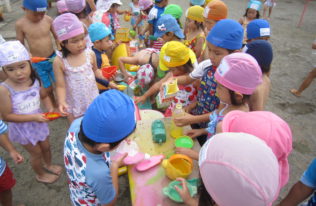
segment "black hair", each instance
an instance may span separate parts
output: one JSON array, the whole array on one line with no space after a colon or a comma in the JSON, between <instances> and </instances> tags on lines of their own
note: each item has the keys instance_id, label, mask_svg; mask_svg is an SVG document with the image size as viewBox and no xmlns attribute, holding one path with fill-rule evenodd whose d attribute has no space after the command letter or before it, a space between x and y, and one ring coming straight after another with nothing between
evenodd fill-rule
<instances>
[{"instance_id":1,"label":"black hair","mask_svg":"<svg viewBox=\"0 0 316 206\"><path fill-rule=\"evenodd\" d=\"M175 38L178 38L176 39L180 41L182 39L180 38L176 35L175 34L174 32L166 32L164 35L170 35L168 34L172 33Z\"/></svg>"},{"instance_id":2,"label":"black hair","mask_svg":"<svg viewBox=\"0 0 316 206\"><path fill-rule=\"evenodd\" d=\"M68 43L68 40L64 40L64 42L63 40L61 45L60 43L61 49L61 50L63 58L67 58L68 55L72 53L64 46Z\"/></svg>"},{"instance_id":3,"label":"black hair","mask_svg":"<svg viewBox=\"0 0 316 206\"><path fill-rule=\"evenodd\" d=\"M150 7L144 10L143 9L143 14L144 12L147 16L148 15L150 11L153 7L153 5L150 6Z\"/></svg>"},{"instance_id":4,"label":"black hair","mask_svg":"<svg viewBox=\"0 0 316 206\"><path fill-rule=\"evenodd\" d=\"M259 19L260 17L260 13L257 9L256 11L256 19ZM243 16L246 17L249 9L251 8L247 8Z\"/></svg>"},{"instance_id":5,"label":"black hair","mask_svg":"<svg viewBox=\"0 0 316 206\"><path fill-rule=\"evenodd\" d=\"M120 5L116 3L113 3L110 8L119 7Z\"/></svg>"},{"instance_id":6,"label":"black hair","mask_svg":"<svg viewBox=\"0 0 316 206\"><path fill-rule=\"evenodd\" d=\"M82 19L87 17L88 15L86 11L86 9L83 9L81 12L77 13L72 13L74 14L79 18L77 19Z\"/></svg>"},{"instance_id":7,"label":"black hair","mask_svg":"<svg viewBox=\"0 0 316 206\"><path fill-rule=\"evenodd\" d=\"M89 138L85 135L82 127L82 123L81 122L80 129L80 130L78 134L78 137L80 141L87 144L92 147L96 146L97 144L101 144L99 143L94 141ZM135 127L131 132L130 134L129 134L125 137L118 141L110 143L107 143L110 145L110 149L114 149L117 146L131 134L136 128L136 124Z\"/></svg>"},{"instance_id":8,"label":"black hair","mask_svg":"<svg viewBox=\"0 0 316 206\"><path fill-rule=\"evenodd\" d=\"M203 182L201 178L200 180L200 183L198 189L199 198L198 202L198 206L215 206L216 203L215 202L207 191Z\"/></svg>"},{"instance_id":9,"label":"black hair","mask_svg":"<svg viewBox=\"0 0 316 206\"><path fill-rule=\"evenodd\" d=\"M181 24L180 19L176 19L177 22L181 29L183 29L182 22Z\"/></svg>"},{"instance_id":10,"label":"black hair","mask_svg":"<svg viewBox=\"0 0 316 206\"><path fill-rule=\"evenodd\" d=\"M251 95L242 94L243 96L242 101L240 102L237 101L235 97L236 93L235 95L235 92L229 89L228 88L229 92L232 105L237 106L239 106L245 103L249 100Z\"/></svg>"},{"instance_id":11,"label":"black hair","mask_svg":"<svg viewBox=\"0 0 316 206\"><path fill-rule=\"evenodd\" d=\"M192 62L190 58L184 65L182 65L184 68L186 72L186 73L190 73L193 69L193 67L194 67Z\"/></svg>"},{"instance_id":12,"label":"black hair","mask_svg":"<svg viewBox=\"0 0 316 206\"><path fill-rule=\"evenodd\" d=\"M259 65L263 74L269 73L271 68L271 65L266 66L262 65Z\"/></svg>"},{"instance_id":13,"label":"black hair","mask_svg":"<svg viewBox=\"0 0 316 206\"><path fill-rule=\"evenodd\" d=\"M197 24L197 28L199 28L203 30L204 30L204 27L203 22L199 22L194 20L195 24L196 26Z\"/></svg>"},{"instance_id":14,"label":"black hair","mask_svg":"<svg viewBox=\"0 0 316 206\"><path fill-rule=\"evenodd\" d=\"M230 54L234 53L236 50L227 49L225 48L228 52Z\"/></svg>"}]
</instances>

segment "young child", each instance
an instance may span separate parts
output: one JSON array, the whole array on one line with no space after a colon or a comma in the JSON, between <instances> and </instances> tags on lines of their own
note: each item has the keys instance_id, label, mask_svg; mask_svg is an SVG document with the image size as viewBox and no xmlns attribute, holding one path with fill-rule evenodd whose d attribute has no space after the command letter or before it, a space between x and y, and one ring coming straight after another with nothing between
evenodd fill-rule
<instances>
[{"instance_id":1,"label":"young child","mask_svg":"<svg viewBox=\"0 0 316 206\"><path fill-rule=\"evenodd\" d=\"M172 76L177 76L181 75L188 74L193 70L193 63L196 62L196 58L192 50L187 47L182 43L177 41L171 41L166 43L165 43L161 50L160 55L160 69L165 70L170 70L163 79L156 83L142 96L136 99L135 103L145 103L146 99L150 97L158 92L162 84L167 82L168 79ZM196 92L197 94L196 88L196 84L192 83L187 85L180 85L179 90L176 95L170 106L169 106L165 112L165 116L167 117L171 116L172 112L175 107L176 103L180 103L184 106L186 106L195 100Z\"/></svg>"},{"instance_id":2,"label":"young child","mask_svg":"<svg viewBox=\"0 0 316 206\"><path fill-rule=\"evenodd\" d=\"M10 169L3 158L0 155L0 183L1 181L0 188L0 203L4 206L11 206L13 205L12 198L12 189L14 186L16 182ZM7 125L1 120L0 121L0 146L4 149L9 153L15 164L19 164L23 162L24 160L23 156L19 153L17 152L15 148L11 143L6 133L7 129ZM23 205L18 205L21 206L25 206Z\"/></svg>"},{"instance_id":3,"label":"young child","mask_svg":"<svg viewBox=\"0 0 316 206\"><path fill-rule=\"evenodd\" d=\"M177 22L177 21L173 16L169 14L165 14L164 16L163 14L157 22L157 26L156 30L154 34L155 38L156 38L164 44L167 42L172 41L180 41L185 38L185 36L180 26Z\"/></svg>"},{"instance_id":4,"label":"young child","mask_svg":"<svg viewBox=\"0 0 316 206\"><path fill-rule=\"evenodd\" d=\"M172 15L177 21L178 25L179 23L180 28L182 28L181 19L183 12L182 8L179 5L175 4L169 4L167 7L166 5L163 15L168 14Z\"/></svg>"},{"instance_id":5,"label":"young child","mask_svg":"<svg viewBox=\"0 0 316 206\"><path fill-rule=\"evenodd\" d=\"M195 5L199 6L203 6L205 4L205 0L190 0L190 7L193 6L197 6Z\"/></svg>"},{"instance_id":6,"label":"young child","mask_svg":"<svg viewBox=\"0 0 316 206\"><path fill-rule=\"evenodd\" d=\"M66 13L57 17L52 24L58 39L61 43L62 53L57 56L54 61L54 70L56 77L56 93L58 98L59 108L62 115L67 115L70 124L75 119L82 116L94 98L98 96L98 91L95 78L104 79L101 73L97 66L96 59L94 52L86 48L84 29L82 24L78 18L74 14Z\"/></svg>"},{"instance_id":7,"label":"young child","mask_svg":"<svg viewBox=\"0 0 316 206\"><path fill-rule=\"evenodd\" d=\"M260 13L259 13L261 6L261 2L256 0L250 0L248 4L248 6L243 17L239 19L239 23L243 26L244 30L244 37L243 44L245 45L247 42L247 26L251 21L255 19L259 19L260 17Z\"/></svg>"},{"instance_id":8,"label":"young child","mask_svg":"<svg viewBox=\"0 0 316 206\"><path fill-rule=\"evenodd\" d=\"M236 111L231 111L224 117L223 121L218 124L217 128L217 132L240 132L250 134L255 136L263 140L272 150L278 160L280 170L279 175L280 184L280 189L286 185L289 179L289 168L288 157L292 150L292 134L291 130L289 126L285 121L275 114L271 112L265 111L248 112Z\"/></svg>"},{"instance_id":9,"label":"young child","mask_svg":"<svg viewBox=\"0 0 316 206\"><path fill-rule=\"evenodd\" d=\"M93 45L92 49L94 52L96 57L96 61L98 69L102 69L102 68L110 66L110 64L106 51L108 51L112 49L112 45L113 45L112 41L114 38L111 33L111 30L105 26L106 25L100 22L98 22L90 25L88 29L89 34L91 41L92 39ZM98 88L100 93L101 93L108 89L107 87L113 88L117 88L116 84L103 79L96 78Z\"/></svg>"},{"instance_id":10,"label":"young child","mask_svg":"<svg viewBox=\"0 0 316 206\"><path fill-rule=\"evenodd\" d=\"M193 50L198 60L200 63L203 59L204 52L206 48L205 41L205 37L203 25L203 14L204 10L203 7L199 6L192 6L187 10L186 15L186 23L185 27L187 33L185 34L186 38L185 42L184 42L189 48Z\"/></svg>"},{"instance_id":11,"label":"young child","mask_svg":"<svg viewBox=\"0 0 316 206\"><path fill-rule=\"evenodd\" d=\"M316 205L316 191L315 193L316 187L316 157L310 164L301 177L300 181L293 185L291 189L287 195L280 203L278 206L312 206ZM308 198L309 197L308 201L304 203L300 204L302 202Z\"/></svg>"},{"instance_id":12,"label":"young child","mask_svg":"<svg viewBox=\"0 0 316 206\"><path fill-rule=\"evenodd\" d=\"M51 38L51 34L53 34L52 25L52 18L45 14L47 7L47 0L23 0L23 9L25 13L23 17L17 20L15 27L16 31L16 39L20 41L24 46L26 39L31 55L34 57L47 57L47 60L32 64L43 85L44 89L43 91L49 95L49 97L44 100L48 101L55 106L55 99L53 93L53 82L55 82L55 78L54 76L52 62L51 60L56 56L54 52L52 39Z\"/></svg>"},{"instance_id":13,"label":"young child","mask_svg":"<svg viewBox=\"0 0 316 206\"><path fill-rule=\"evenodd\" d=\"M271 65L273 58L273 52L272 47L270 43L264 40L256 40L249 43L244 47L245 52L253 56L257 61L261 69L263 75L262 77L263 81L262 82L257 88L253 95L250 97L249 106L250 111L260 111L265 109L265 106L269 97L271 85L270 74Z\"/></svg>"},{"instance_id":14,"label":"young child","mask_svg":"<svg viewBox=\"0 0 316 206\"><path fill-rule=\"evenodd\" d=\"M200 150L199 167L201 178L201 183L199 191L199 199L193 198L190 195L184 179L178 179L181 183L182 188L175 186L186 205L193 206L199 205L218 206L270 206L278 196L279 192L279 167L277 159L271 149L261 140L254 135L243 133L220 133L207 141Z\"/></svg>"},{"instance_id":15,"label":"young child","mask_svg":"<svg viewBox=\"0 0 316 206\"><path fill-rule=\"evenodd\" d=\"M233 53L223 58L215 73L215 77L217 84L216 92L219 99L220 103L219 107L209 115L210 121L207 130L203 129L198 129L189 131L188 134L193 137L195 137L203 135L208 134L208 139L215 135L218 123L222 121L225 115L229 112L235 110L245 111L249 111L248 105L249 97L253 94L257 87L262 81L262 73L260 68L257 62L251 55L243 53ZM176 152L188 155L192 158L197 159L198 157L198 153L192 149L182 148L176 148Z\"/></svg>"},{"instance_id":16,"label":"young child","mask_svg":"<svg viewBox=\"0 0 316 206\"><path fill-rule=\"evenodd\" d=\"M263 17L265 19L270 20L270 15L271 17L273 7L276 5L276 0L265 0L264 2ZM269 10L268 17L266 15L267 8Z\"/></svg>"},{"instance_id":17,"label":"young child","mask_svg":"<svg viewBox=\"0 0 316 206\"><path fill-rule=\"evenodd\" d=\"M260 39L265 40L269 40L271 31L270 30L270 26L269 22L263 19L255 19L248 24L247 29L247 43L249 43L252 41Z\"/></svg>"},{"instance_id":18,"label":"young child","mask_svg":"<svg viewBox=\"0 0 316 206\"><path fill-rule=\"evenodd\" d=\"M312 82L316 77L316 39L315 39L312 45L312 52L313 68L312 70L304 80L301 84L298 90L296 89L291 89L290 92L294 95L298 97L300 97L302 92L307 88L309 87Z\"/></svg>"},{"instance_id":19,"label":"young child","mask_svg":"<svg viewBox=\"0 0 316 206\"><path fill-rule=\"evenodd\" d=\"M65 0L65 2L69 12L75 14L82 23L84 27L85 37L87 48L91 48L93 45L88 33L88 28L92 23L92 18L87 14L85 9L86 7L86 0Z\"/></svg>"},{"instance_id":20,"label":"young child","mask_svg":"<svg viewBox=\"0 0 316 206\"><path fill-rule=\"evenodd\" d=\"M190 105L185 109L187 113L181 117L175 118L175 123L179 126L184 126L190 124L195 129L206 128L209 120L209 115L219 106L219 98L215 95L217 83L214 78L215 72L223 57L229 54L240 50L242 46L243 33L243 29L239 23L233 20L225 19L215 24L215 25L207 37L207 43L209 56L209 60L206 60L200 63L198 67L191 72L190 75L178 77L178 84L187 84L197 79L201 79L201 83L198 92L196 103ZM207 136L197 137L201 145L205 142Z\"/></svg>"},{"instance_id":21,"label":"young child","mask_svg":"<svg viewBox=\"0 0 316 206\"><path fill-rule=\"evenodd\" d=\"M114 205L119 195L118 172L118 168L122 165L122 161L126 155L114 161L110 162L110 151L114 149L136 129L135 107L133 101L126 95L116 90L109 90L98 96L91 104L83 117L74 121L68 131L64 146L64 161L69 181L70 197L73 205L91 204L92 205Z\"/></svg>"},{"instance_id":22,"label":"young child","mask_svg":"<svg viewBox=\"0 0 316 206\"><path fill-rule=\"evenodd\" d=\"M56 4L57 10L59 15L64 13L68 12L68 10L65 0L59 0L59 2L58 0Z\"/></svg>"},{"instance_id":23,"label":"young child","mask_svg":"<svg viewBox=\"0 0 316 206\"><path fill-rule=\"evenodd\" d=\"M36 175L37 181L44 183L53 183L58 179L62 171L60 166L52 164L52 159L49 140L49 129L47 123L48 121L43 114L40 107L40 99L47 98L34 71L31 66L29 53L19 41L10 41L0 45L0 65L2 67L8 78L0 85L0 111L4 121L9 122L9 137L11 141L21 144L30 154L30 163ZM53 105L45 105L48 109Z\"/></svg>"},{"instance_id":24,"label":"young child","mask_svg":"<svg viewBox=\"0 0 316 206\"><path fill-rule=\"evenodd\" d=\"M139 0L131 0L133 1L129 3L130 11L130 12L132 16L131 20L131 24L134 29L137 33L140 33L141 30L143 25L144 25L144 20L140 19L142 20L136 24L137 20L140 16L141 15L140 12L141 11L139 5Z\"/></svg>"}]
</instances>

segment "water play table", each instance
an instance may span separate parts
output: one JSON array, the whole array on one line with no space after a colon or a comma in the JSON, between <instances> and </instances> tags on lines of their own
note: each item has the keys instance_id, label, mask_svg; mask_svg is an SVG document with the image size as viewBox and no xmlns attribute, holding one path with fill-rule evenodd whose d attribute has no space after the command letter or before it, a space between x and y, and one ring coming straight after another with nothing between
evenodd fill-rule
<instances>
[{"instance_id":1,"label":"water play table","mask_svg":"<svg viewBox=\"0 0 316 206\"><path fill-rule=\"evenodd\" d=\"M140 110L141 120L138 121L136 130L131 138L135 140L141 152L146 153L153 155L164 154L167 158L174 153L174 138L170 137L169 131L171 118L164 118L163 114L157 111L151 110ZM128 176L130 187L131 198L133 206L165 206L180 205L174 202L164 195L162 193L162 189L168 185L172 181L166 177L165 172L161 164L144 172L138 172L135 168L135 166L128 166ZM164 123L166 128L167 134L167 138L166 142L160 145L153 142L151 132L151 126L152 122L157 119L161 119ZM193 172L188 179L198 177L198 168L197 163L198 162L194 161L194 167ZM198 150L200 146L196 141L193 149ZM190 127L186 127L185 130L190 129Z\"/></svg>"}]
</instances>

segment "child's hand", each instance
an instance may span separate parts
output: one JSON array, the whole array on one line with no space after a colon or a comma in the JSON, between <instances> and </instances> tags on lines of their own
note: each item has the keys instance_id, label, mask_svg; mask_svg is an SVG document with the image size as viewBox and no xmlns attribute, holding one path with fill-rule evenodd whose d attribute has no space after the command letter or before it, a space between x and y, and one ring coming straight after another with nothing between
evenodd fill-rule
<instances>
[{"instance_id":1,"label":"child's hand","mask_svg":"<svg viewBox=\"0 0 316 206\"><path fill-rule=\"evenodd\" d=\"M68 111L68 105L65 103L60 103L58 108L62 116L67 116L69 114Z\"/></svg>"},{"instance_id":2,"label":"child's hand","mask_svg":"<svg viewBox=\"0 0 316 206\"><path fill-rule=\"evenodd\" d=\"M203 128L201 129L193 129L186 132L186 135L192 137L190 138L195 138L202 135L207 134L207 131Z\"/></svg>"},{"instance_id":3,"label":"child's hand","mask_svg":"<svg viewBox=\"0 0 316 206\"><path fill-rule=\"evenodd\" d=\"M194 116L190 114L186 113L185 112L183 116L174 118L174 123L175 121L176 126L181 127L191 124L191 120Z\"/></svg>"},{"instance_id":4,"label":"child's hand","mask_svg":"<svg viewBox=\"0 0 316 206\"><path fill-rule=\"evenodd\" d=\"M182 189L180 189L176 184L175 188L177 192L178 192L181 197L183 201L186 205L196 205L191 203L194 202L195 202L193 198L191 196L188 189L187 184L185 180L186 179L180 178L175 179L178 181L180 181L180 183L182 187Z\"/></svg>"},{"instance_id":5,"label":"child's hand","mask_svg":"<svg viewBox=\"0 0 316 206\"><path fill-rule=\"evenodd\" d=\"M117 159L112 161L112 167L116 167L119 168L123 166L124 166L123 159L124 161L124 159L128 154L129 153L124 153L122 156Z\"/></svg>"},{"instance_id":6,"label":"child's hand","mask_svg":"<svg viewBox=\"0 0 316 206\"><path fill-rule=\"evenodd\" d=\"M109 85L108 86L113 89L117 89L118 90L117 84L116 84L113 82L109 82Z\"/></svg>"},{"instance_id":7,"label":"child's hand","mask_svg":"<svg viewBox=\"0 0 316 206\"><path fill-rule=\"evenodd\" d=\"M127 72L124 76L124 82L128 83L129 82L133 79L134 79L134 76Z\"/></svg>"},{"instance_id":8,"label":"child's hand","mask_svg":"<svg viewBox=\"0 0 316 206\"><path fill-rule=\"evenodd\" d=\"M176 147L175 152L181 154L186 155L191 158L195 160L198 160L199 159L199 155L198 152L188 148Z\"/></svg>"},{"instance_id":9,"label":"child's hand","mask_svg":"<svg viewBox=\"0 0 316 206\"><path fill-rule=\"evenodd\" d=\"M10 155L13 160L15 163L15 164L19 164L23 162L24 161L24 157L19 153L16 151L12 151L14 152L10 152Z\"/></svg>"},{"instance_id":10,"label":"child's hand","mask_svg":"<svg viewBox=\"0 0 316 206\"><path fill-rule=\"evenodd\" d=\"M188 113L190 113L192 110L193 109L196 107L196 103L195 102L188 105L189 106L184 107L184 111Z\"/></svg>"},{"instance_id":11,"label":"child's hand","mask_svg":"<svg viewBox=\"0 0 316 206\"><path fill-rule=\"evenodd\" d=\"M44 114L40 113L38 114L34 114L33 119L33 121L40 122L47 122L50 120L46 118Z\"/></svg>"},{"instance_id":12,"label":"child's hand","mask_svg":"<svg viewBox=\"0 0 316 206\"><path fill-rule=\"evenodd\" d=\"M135 104L142 103L140 104L144 104L146 100L146 97L145 96L141 96L139 97L135 97Z\"/></svg>"}]
</instances>

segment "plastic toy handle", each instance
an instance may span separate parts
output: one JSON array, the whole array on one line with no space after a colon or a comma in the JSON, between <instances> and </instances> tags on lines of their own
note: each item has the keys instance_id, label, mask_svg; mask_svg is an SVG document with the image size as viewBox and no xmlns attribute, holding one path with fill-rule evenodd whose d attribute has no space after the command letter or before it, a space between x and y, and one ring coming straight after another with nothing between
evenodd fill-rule
<instances>
[{"instance_id":1,"label":"plastic toy handle","mask_svg":"<svg viewBox=\"0 0 316 206\"><path fill-rule=\"evenodd\" d=\"M141 119L140 111L137 105L135 104L134 103L135 109L135 114L137 122L138 120L142 120Z\"/></svg>"}]
</instances>

